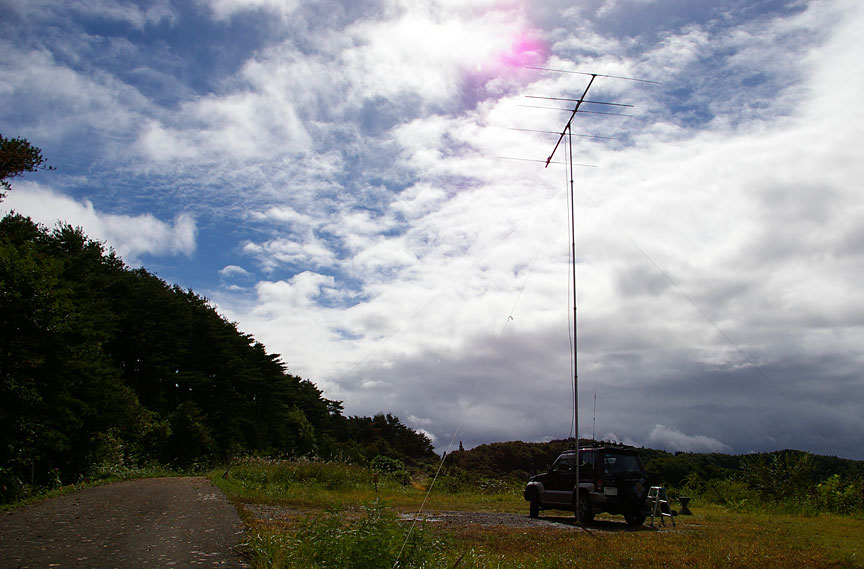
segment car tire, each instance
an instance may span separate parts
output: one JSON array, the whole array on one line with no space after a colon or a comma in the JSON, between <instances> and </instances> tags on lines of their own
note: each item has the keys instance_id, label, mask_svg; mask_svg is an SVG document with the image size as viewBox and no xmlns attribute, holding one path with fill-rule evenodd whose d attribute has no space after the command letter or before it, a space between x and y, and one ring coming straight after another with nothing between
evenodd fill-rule
<instances>
[{"instance_id":1,"label":"car tire","mask_svg":"<svg viewBox=\"0 0 864 569\"><path fill-rule=\"evenodd\" d=\"M577 507L574 510L574 514L581 523L589 523L593 521L594 517L594 512L591 506L589 498L587 494L583 492L580 496Z\"/></svg>"},{"instance_id":2,"label":"car tire","mask_svg":"<svg viewBox=\"0 0 864 569\"><path fill-rule=\"evenodd\" d=\"M625 519L628 525L632 527L639 527L645 522L646 516L640 512L633 512L625 514Z\"/></svg>"},{"instance_id":3,"label":"car tire","mask_svg":"<svg viewBox=\"0 0 864 569\"><path fill-rule=\"evenodd\" d=\"M530 500L529 507L529 516L532 518L538 518L540 513L540 505L539 501L535 496Z\"/></svg>"}]
</instances>

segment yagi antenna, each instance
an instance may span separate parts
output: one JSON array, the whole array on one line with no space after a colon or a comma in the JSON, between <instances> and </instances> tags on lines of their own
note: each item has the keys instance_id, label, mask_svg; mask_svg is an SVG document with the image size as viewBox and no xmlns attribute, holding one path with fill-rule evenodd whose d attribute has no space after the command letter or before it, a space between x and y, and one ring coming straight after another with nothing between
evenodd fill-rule
<instances>
[{"instance_id":1,"label":"yagi antenna","mask_svg":"<svg viewBox=\"0 0 864 569\"><path fill-rule=\"evenodd\" d=\"M571 115L567 122L558 139L552 152L546 160L546 166L547 168L565 135L570 129L573 118L575 117L594 81L598 75L596 74L590 74L591 78L588 83L580 98L576 100L576 104L572 111Z\"/></svg>"}]
</instances>

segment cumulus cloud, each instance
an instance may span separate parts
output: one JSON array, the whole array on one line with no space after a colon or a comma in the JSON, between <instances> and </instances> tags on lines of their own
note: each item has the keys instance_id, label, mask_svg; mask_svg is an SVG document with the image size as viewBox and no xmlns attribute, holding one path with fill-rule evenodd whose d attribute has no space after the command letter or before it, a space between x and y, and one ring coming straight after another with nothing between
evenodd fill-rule
<instances>
[{"instance_id":1,"label":"cumulus cloud","mask_svg":"<svg viewBox=\"0 0 864 569\"><path fill-rule=\"evenodd\" d=\"M177 214L172 223L162 221L149 214L142 214L133 216L113 214L98 211L89 200L78 201L32 182L20 182L3 202L4 209L21 213L48 227L52 227L59 223L65 223L77 227L82 227L90 238L101 241L116 251L127 263L134 264L144 255L177 255L190 256L195 253L197 245L197 227L194 217L185 213Z\"/></svg>"},{"instance_id":2,"label":"cumulus cloud","mask_svg":"<svg viewBox=\"0 0 864 569\"><path fill-rule=\"evenodd\" d=\"M235 265L227 265L219 271L220 276L225 277L247 277L251 276L249 272L243 268L239 266Z\"/></svg>"}]
</instances>

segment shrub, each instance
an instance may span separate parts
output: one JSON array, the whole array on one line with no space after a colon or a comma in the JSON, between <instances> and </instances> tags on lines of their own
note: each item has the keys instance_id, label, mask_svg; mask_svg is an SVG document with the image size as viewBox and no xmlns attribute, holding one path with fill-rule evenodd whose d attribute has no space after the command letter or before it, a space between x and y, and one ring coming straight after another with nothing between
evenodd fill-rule
<instances>
[{"instance_id":1,"label":"shrub","mask_svg":"<svg viewBox=\"0 0 864 569\"><path fill-rule=\"evenodd\" d=\"M713 485L709 485L704 492L702 497L707 501L726 506L730 509L735 510L746 510L755 508L761 505L762 499L759 493L751 488L745 482L732 479L727 479L720 481Z\"/></svg>"},{"instance_id":2,"label":"shrub","mask_svg":"<svg viewBox=\"0 0 864 569\"><path fill-rule=\"evenodd\" d=\"M375 471L384 474L388 476L400 484L404 486L411 484L412 478L410 474L406 469L404 463L400 460L385 456L379 455L374 458L370 464L371 468Z\"/></svg>"},{"instance_id":3,"label":"shrub","mask_svg":"<svg viewBox=\"0 0 864 569\"><path fill-rule=\"evenodd\" d=\"M835 474L816 486L816 501L817 505L820 510L835 513L848 514L864 507L862 500L861 490L859 484L842 484L839 474Z\"/></svg>"},{"instance_id":4,"label":"shrub","mask_svg":"<svg viewBox=\"0 0 864 569\"><path fill-rule=\"evenodd\" d=\"M11 503L24 498L28 496L32 490L17 474L13 469L0 466L0 503Z\"/></svg>"}]
</instances>

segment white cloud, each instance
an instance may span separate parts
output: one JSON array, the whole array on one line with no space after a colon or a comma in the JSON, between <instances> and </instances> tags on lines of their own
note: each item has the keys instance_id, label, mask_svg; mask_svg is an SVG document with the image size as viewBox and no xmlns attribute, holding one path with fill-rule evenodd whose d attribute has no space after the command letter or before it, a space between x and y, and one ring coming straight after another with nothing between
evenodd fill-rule
<instances>
[{"instance_id":1,"label":"white cloud","mask_svg":"<svg viewBox=\"0 0 864 569\"><path fill-rule=\"evenodd\" d=\"M248 277L252 275L248 271L241 267L236 265L227 265L219 271L220 276L225 277Z\"/></svg>"},{"instance_id":2,"label":"white cloud","mask_svg":"<svg viewBox=\"0 0 864 569\"><path fill-rule=\"evenodd\" d=\"M2 204L4 209L25 215L50 228L60 222L82 228L90 238L103 242L113 249L129 264L135 264L142 255L178 255L191 256L196 250L197 228L195 220L191 215L184 213L177 214L172 224L161 221L149 214L141 214L132 216L112 214L97 211L89 200L78 201L32 182L18 182Z\"/></svg>"},{"instance_id":3,"label":"white cloud","mask_svg":"<svg viewBox=\"0 0 864 569\"><path fill-rule=\"evenodd\" d=\"M731 447L713 438L702 435L687 435L675 429L657 423L648 437L648 442L655 448L667 449L673 451L719 453L727 453L732 451Z\"/></svg>"},{"instance_id":4,"label":"white cloud","mask_svg":"<svg viewBox=\"0 0 864 569\"><path fill-rule=\"evenodd\" d=\"M332 263L335 259L333 252L318 238L311 231L296 238L280 238L261 243L246 243L242 249L245 253L257 258L265 270L271 271L281 264L317 267L326 266Z\"/></svg>"},{"instance_id":5,"label":"white cloud","mask_svg":"<svg viewBox=\"0 0 864 569\"><path fill-rule=\"evenodd\" d=\"M216 18L222 20L230 18L236 14L248 11L261 10L265 10L279 15L283 17L289 16L296 10L300 3L299 0L199 0L200 4L208 5Z\"/></svg>"},{"instance_id":6,"label":"white cloud","mask_svg":"<svg viewBox=\"0 0 864 569\"><path fill-rule=\"evenodd\" d=\"M66 0L63 4L63 10L92 18L127 23L141 30L148 25L158 24L164 21L172 24L178 17L176 11L167 0L156 0L149 2L146 9L129 2L113 0ZM28 2L10 3L8 9L19 14L24 18L33 19L44 18L57 10L57 3L51 0L28 0Z\"/></svg>"},{"instance_id":7,"label":"white cloud","mask_svg":"<svg viewBox=\"0 0 864 569\"><path fill-rule=\"evenodd\" d=\"M420 4L403 11L399 19L384 21L363 21L351 28L350 33L365 41L360 45L343 53L343 61L350 68L365 70L358 88L367 95L379 95L391 99L410 93L416 93L433 104L446 105L460 94L459 85L465 72L485 74L500 73L505 65L500 59L510 52L514 43L521 41L525 23L524 16L515 11L491 11L470 13L438 10L434 4ZM538 53L532 64L542 60L542 53Z\"/></svg>"},{"instance_id":8,"label":"white cloud","mask_svg":"<svg viewBox=\"0 0 864 569\"><path fill-rule=\"evenodd\" d=\"M179 161L192 159L205 163L217 163L227 159L258 160L286 152L293 153L308 150L312 142L292 105L289 93L264 93L247 90L220 96L207 96L185 103L169 125L154 121L143 131L139 144L143 153L156 161Z\"/></svg>"},{"instance_id":9,"label":"white cloud","mask_svg":"<svg viewBox=\"0 0 864 569\"><path fill-rule=\"evenodd\" d=\"M428 437L432 444L434 445L438 442L438 438L435 434L420 427L414 427L416 431Z\"/></svg>"},{"instance_id":10,"label":"white cloud","mask_svg":"<svg viewBox=\"0 0 864 569\"><path fill-rule=\"evenodd\" d=\"M77 0L72 2L70 8L91 17L103 18L128 23L141 30L148 25L158 24L165 21L173 24L179 16L168 0L158 0L149 2L147 7L143 9L139 6L128 2L120 2L112 0Z\"/></svg>"},{"instance_id":11,"label":"white cloud","mask_svg":"<svg viewBox=\"0 0 864 569\"><path fill-rule=\"evenodd\" d=\"M18 107L33 112L33 105L39 105L33 117L34 124L28 126L28 139L56 139L72 135L78 137L74 144L85 145L92 149L100 148L107 152L110 148L102 137L95 137L93 130L107 137L125 138L137 129L141 109L149 104L136 89L108 74L97 72L90 74L82 73L58 61L45 49L24 51L21 47L0 40L0 92Z\"/></svg>"}]
</instances>

